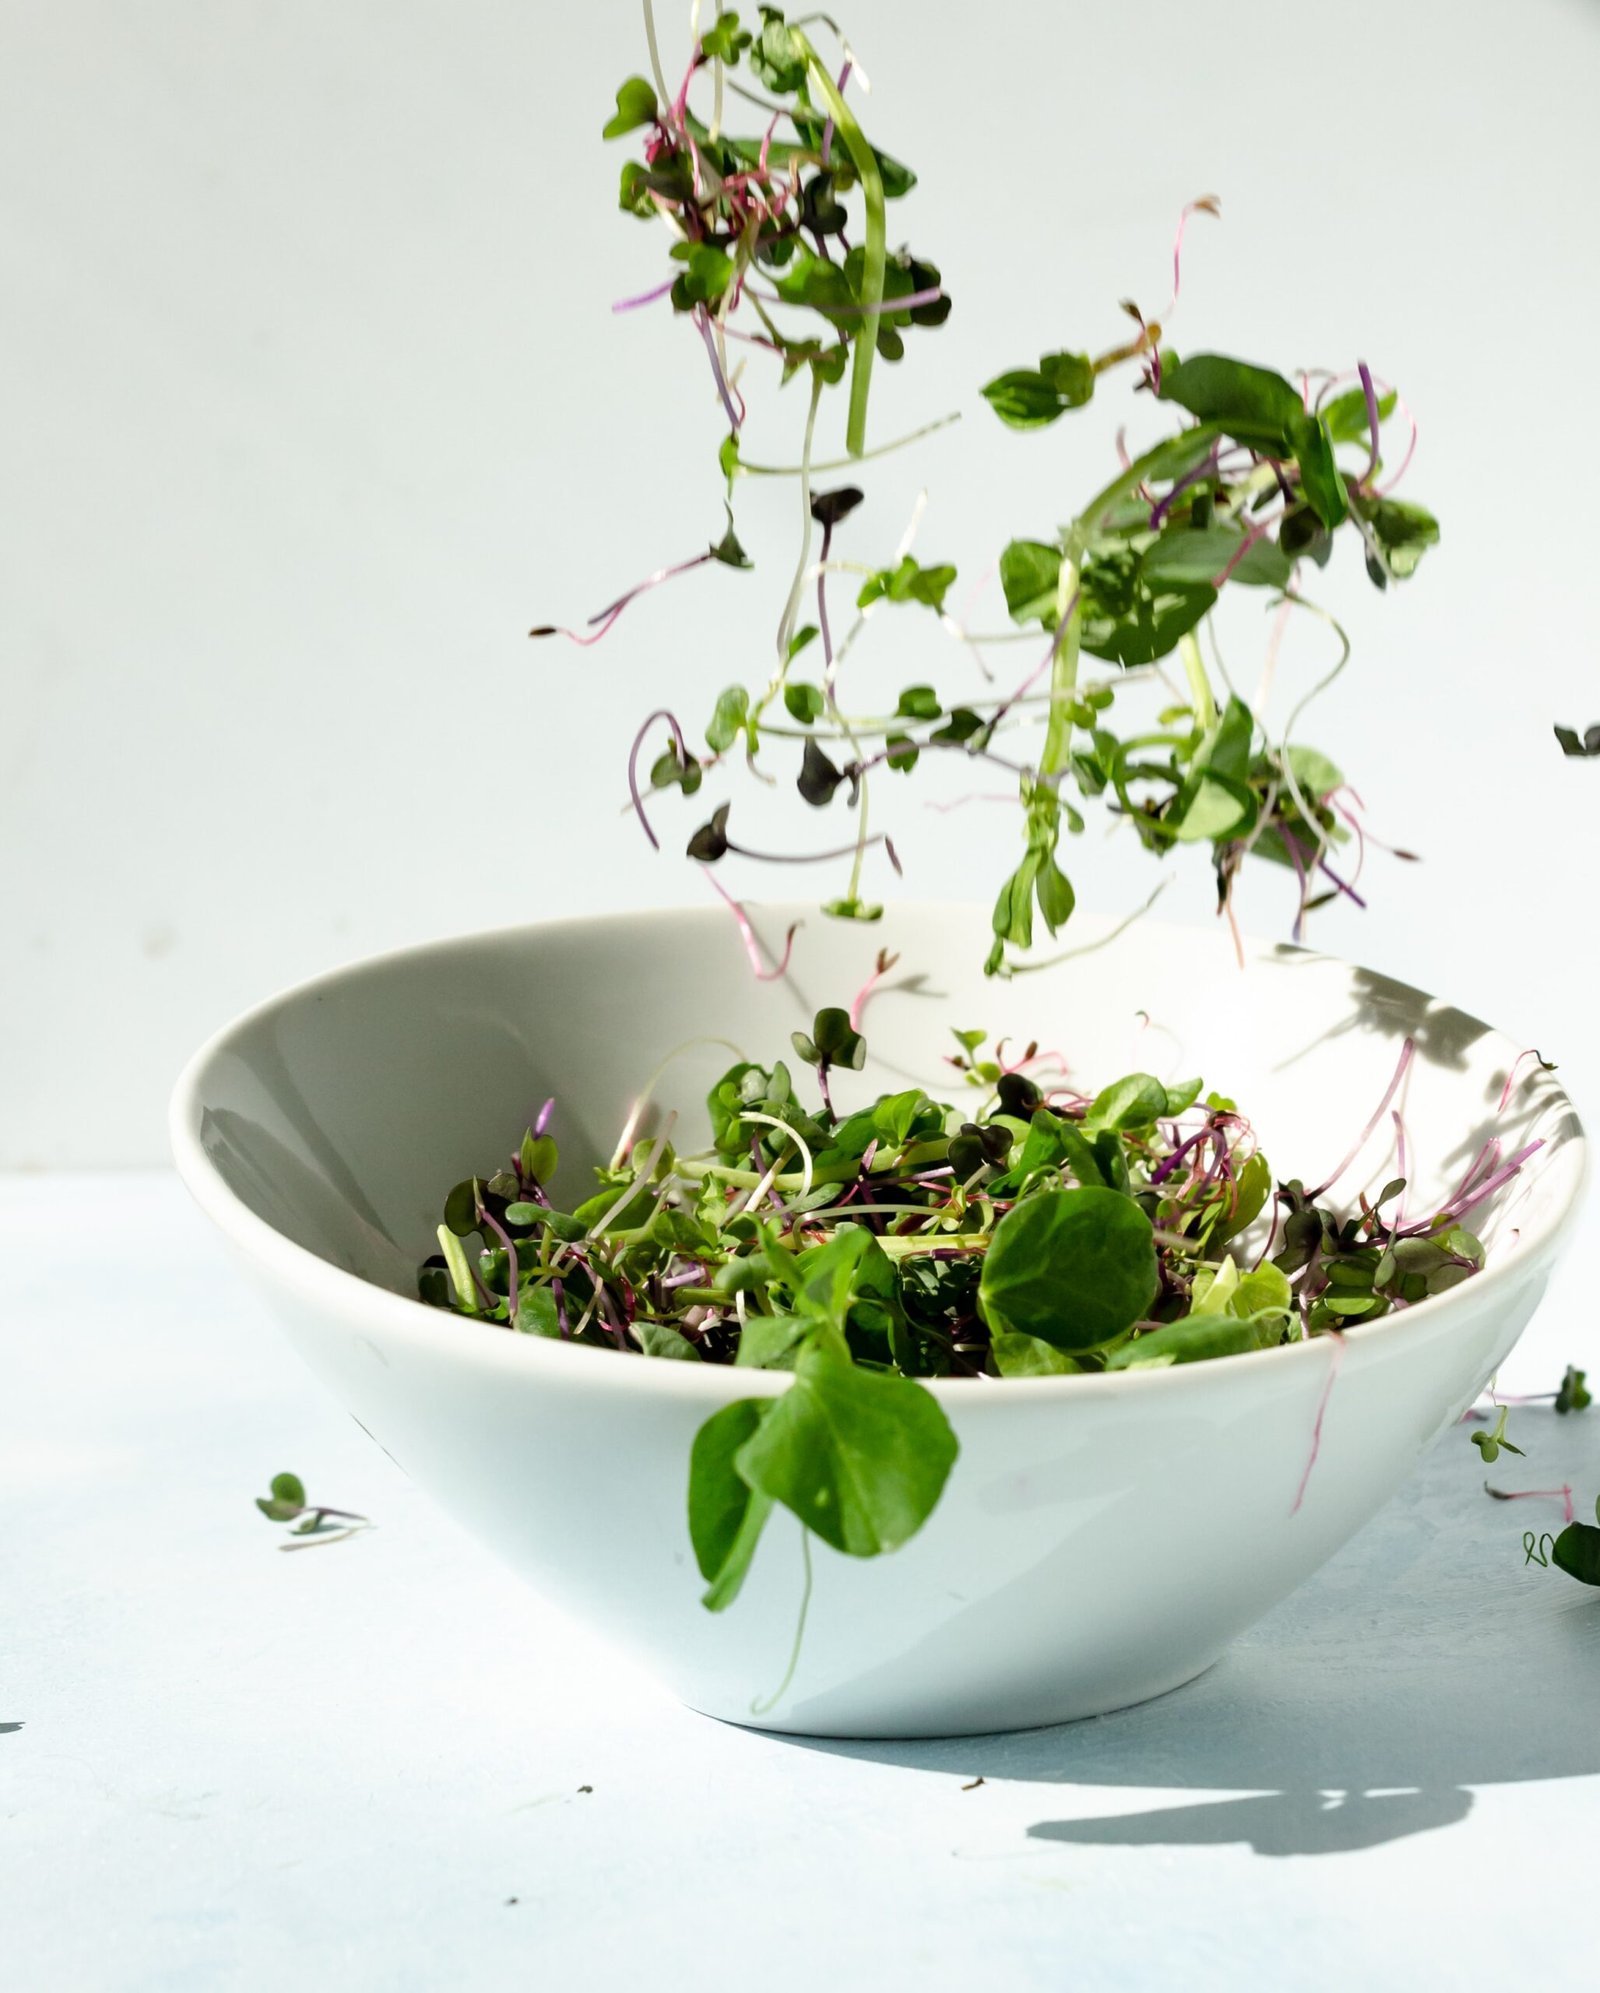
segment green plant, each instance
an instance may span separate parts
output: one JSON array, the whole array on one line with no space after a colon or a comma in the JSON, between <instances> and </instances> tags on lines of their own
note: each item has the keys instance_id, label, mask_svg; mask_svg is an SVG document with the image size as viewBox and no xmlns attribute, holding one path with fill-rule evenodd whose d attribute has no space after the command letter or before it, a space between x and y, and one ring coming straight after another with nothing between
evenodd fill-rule
<instances>
[{"instance_id":1,"label":"green plant","mask_svg":"<svg viewBox=\"0 0 1600 1993\"><path fill-rule=\"evenodd\" d=\"M1308 910L1333 896L1362 902L1356 879L1334 865L1335 847L1363 836L1357 800L1331 760L1293 737L1304 706L1340 673L1350 650L1341 627L1303 593L1302 576L1328 562L1338 537L1359 541L1368 577L1380 590L1409 577L1439 531L1430 513L1392 494L1410 462L1417 429L1396 393L1365 365L1289 376L1221 354L1176 355L1163 336L1179 298L1180 224L1171 305L1158 321L1127 304L1133 333L1101 351L1055 350L991 380L982 392L997 417L1015 430L1037 430L1088 404L1120 370L1141 400L1181 423L1120 466L1054 535L1010 540L997 563L1012 630L975 633L947 605L957 568L910 552L846 559L836 541L859 536L860 487L820 488L822 475L866 461L872 374L949 315L951 299L938 265L919 252L888 249L887 211L915 187L915 174L868 139L849 102L855 59L846 44L835 75L800 24L765 6L751 26L726 11L701 31L678 89L669 90L646 0L653 79L628 78L604 135L643 139L621 172L624 211L667 228L670 275L617 310L668 300L704 346L728 428L717 453L729 523L702 553L660 569L568 636L592 644L643 591L706 563L748 567L731 516L741 479L795 478L801 539L764 683L729 686L717 700L699 753L671 710L653 711L634 739L627 772L634 809L654 846L646 798L673 788L692 798L738 748L755 774L782 756L806 805L851 813L850 835L820 850L761 852L734 841L726 800L688 838L687 855L711 867L730 852L785 863L848 861L847 884L825 911L869 921L882 911L864 892L869 851L901 868L894 841L869 825L877 786L943 754L1001 769L1017 786L1024 848L994 901L990 973L1026 968L1039 922L1054 936L1076 906L1061 839L1086 827L1081 804L1103 803L1158 856L1191 845L1210 852L1220 908L1231 914L1234 879L1249 856L1282 866L1297 881L1296 935ZM1258 702L1216 688L1199 639L1225 589L1255 589L1277 609L1265 678L1291 612L1319 618L1338 645L1337 662L1274 735ZM869 618L887 608L936 622L983 675L966 687L913 682L883 711L846 696L840 673ZM765 465L744 457L745 402L729 341L780 377L807 383L798 463ZM1010 692L996 692L988 654L1007 640L1043 646ZM818 414L831 390L847 398L843 461L818 455ZM1117 732L1111 708L1130 684L1157 691L1154 716ZM766 129L736 137L723 124L730 97L760 106ZM835 642L829 587L853 590L854 616ZM1411 436L1397 468L1385 459L1385 425L1400 418ZM640 781L644 743L658 724L669 736ZM690 94L710 81L710 109L695 110ZM1218 212L1210 196L1183 212Z\"/></svg>"}]
</instances>

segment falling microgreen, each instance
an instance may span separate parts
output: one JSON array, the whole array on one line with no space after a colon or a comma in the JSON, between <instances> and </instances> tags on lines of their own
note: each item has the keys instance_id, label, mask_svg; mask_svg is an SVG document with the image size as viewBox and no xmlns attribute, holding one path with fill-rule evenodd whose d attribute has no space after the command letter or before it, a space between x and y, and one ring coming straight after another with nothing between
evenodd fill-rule
<instances>
[{"instance_id":1,"label":"falling microgreen","mask_svg":"<svg viewBox=\"0 0 1600 1993\"><path fill-rule=\"evenodd\" d=\"M1277 867L1292 889L1296 940L1311 912L1336 900L1362 907L1363 807L1338 766L1294 734L1307 697L1284 724L1268 721L1270 686L1286 618L1338 647L1326 686L1349 654L1342 629L1306 592L1341 540L1352 544L1375 589L1407 581L1440 536L1434 516L1394 490L1411 464L1417 425L1399 393L1366 365L1281 371L1249 358L1170 346L1185 228L1193 214L1220 214L1211 195L1184 208L1173 253L1173 296L1158 320L1128 300L1115 337L1047 339L981 386L989 413L1019 435L1045 430L1127 386L1135 416L1166 431L1109 475L1084 478L1059 530L1010 539L996 554L1009 629L976 629L955 610L956 562L926 558L871 509L860 486L816 493L813 478L943 428L945 416L892 443L868 445L875 368L900 361L948 317L953 303L940 269L922 250L890 244L917 176L865 127L863 78L832 18L762 7L754 24L729 11L700 20L674 88L646 0L650 74L625 77L600 131L633 149L621 168L620 208L666 232L663 275L612 308L683 321L702 399L721 412L713 485L729 509L726 530L700 553L656 569L567 636L595 643L633 601L697 568L749 566L731 517L740 482L750 476L799 478L802 532L769 681L724 692L704 730L714 759L763 781L789 780L808 809L851 813L854 834L813 849L746 852L761 861L848 864L847 889L822 903L835 918L876 918L865 875L882 859L901 870L893 829L867 831L875 775L914 776L953 757L1003 770L1017 791L1023 837L994 901L988 972L1013 975L1073 918L1078 898L1065 850L1096 808L1126 821L1153 856L1206 852L1218 910L1232 921L1235 883L1247 859ZM887 700L867 696L850 656L873 618L919 612L917 637L954 661ZM1228 693L1212 615L1223 595L1253 590L1272 620L1256 702ZM764 464L743 449L756 388L808 380L799 462ZM676 750L658 755L641 790L635 743L628 788L643 831L658 849L646 796L697 793L709 765ZM730 801L718 798L711 824L686 840L689 856L706 865L741 847L723 837ZM1034 647L1007 691L990 659L1000 643ZM1160 717L1117 717L1118 702L1153 687ZM1600 730L1559 729L1565 753L1600 753ZM817 446L830 421L842 435L842 459ZM816 615L800 622L801 596L814 590Z\"/></svg>"}]
</instances>

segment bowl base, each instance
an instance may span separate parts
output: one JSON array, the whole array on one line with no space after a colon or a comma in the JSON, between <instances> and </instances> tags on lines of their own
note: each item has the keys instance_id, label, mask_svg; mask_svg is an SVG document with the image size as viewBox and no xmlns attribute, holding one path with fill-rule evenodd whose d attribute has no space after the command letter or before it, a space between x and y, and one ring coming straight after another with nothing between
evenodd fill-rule
<instances>
[{"instance_id":1,"label":"bowl base","mask_svg":"<svg viewBox=\"0 0 1600 1993\"><path fill-rule=\"evenodd\" d=\"M728 1725L773 1734L847 1741L896 1741L1000 1735L1057 1727L1136 1707L1180 1690L1201 1677L1222 1658L1223 1649L1196 1666L1191 1662L1173 1676L1136 1690L1067 1694L1057 1697L1020 1697L997 1717L993 1707L972 1710L970 1716L890 1718L828 1714L826 1705L836 1698L817 1698L823 1706L809 1717L805 1703L791 1713L741 1714L729 1708L708 1708L684 1696L679 1699L697 1713ZM847 1701L843 1694L836 1699L841 1706Z\"/></svg>"}]
</instances>

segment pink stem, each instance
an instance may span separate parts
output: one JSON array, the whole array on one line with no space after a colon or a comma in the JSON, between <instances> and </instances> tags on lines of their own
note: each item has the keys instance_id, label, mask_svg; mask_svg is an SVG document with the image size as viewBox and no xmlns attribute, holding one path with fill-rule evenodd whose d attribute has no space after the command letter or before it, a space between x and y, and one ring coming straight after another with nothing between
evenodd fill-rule
<instances>
[{"instance_id":1,"label":"pink stem","mask_svg":"<svg viewBox=\"0 0 1600 1993\"><path fill-rule=\"evenodd\" d=\"M661 284L646 292L614 302L610 308L614 314L633 310L657 300L671 291L675 278L670 278Z\"/></svg>"},{"instance_id":2,"label":"pink stem","mask_svg":"<svg viewBox=\"0 0 1600 1993\"><path fill-rule=\"evenodd\" d=\"M1415 1052L1415 1041L1409 1036L1405 1039L1395 1071L1377 1108L1349 1152L1325 1181L1307 1195L1313 1199L1325 1193L1355 1160L1383 1116L1388 1111L1413 1059Z\"/></svg>"},{"instance_id":3,"label":"pink stem","mask_svg":"<svg viewBox=\"0 0 1600 1993\"><path fill-rule=\"evenodd\" d=\"M1345 1345L1343 1332L1335 1330L1327 1332L1334 1348L1314 1422L1310 1453L1290 1513L1297 1513L1301 1507L1311 1474L1319 1454L1324 1420L1334 1383L1342 1363Z\"/></svg>"},{"instance_id":4,"label":"pink stem","mask_svg":"<svg viewBox=\"0 0 1600 1993\"><path fill-rule=\"evenodd\" d=\"M777 981L787 973L798 923L789 928L781 958L771 970L762 967L759 941L742 906L723 886L709 867L701 866L704 874L732 911L754 974L759 981Z\"/></svg>"}]
</instances>

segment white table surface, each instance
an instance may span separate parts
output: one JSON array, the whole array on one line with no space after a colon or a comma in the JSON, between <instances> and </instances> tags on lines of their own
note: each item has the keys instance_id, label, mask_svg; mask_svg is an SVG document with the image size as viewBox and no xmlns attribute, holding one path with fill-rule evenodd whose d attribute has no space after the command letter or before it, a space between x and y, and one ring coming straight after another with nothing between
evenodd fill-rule
<instances>
[{"instance_id":1,"label":"white table surface","mask_svg":"<svg viewBox=\"0 0 1600 1993\"><path fill-rule=\"evenodd\" d=\"M1560 1522L1555 1502L1491 1503L1465 1433L1450 1434L1382 1517L1204 1679L1146 1708L1057 1730L947 1743L810 1743L739 1731L687 1712L540 1602L435 1510L304 1374L171 1177L154 1175L16 1178L0 1186L6 1284L0 1418L0 1978L21 1993L91 1989L338 1988L1055 1988L1592 1987L1600 1948L1583 1934L1600 1880L1600 1595L1523 1562L1522 1530ZM1491 1470L1508 1487L1575 1483L1582 1515L1600 1488L1600 1405L1585 1416L1515 1415L1529 1457ZM374 1517L370 1533L287 1556L251 1501L286 1467L320 1498Z\"/></svg>"}]
</instances>

